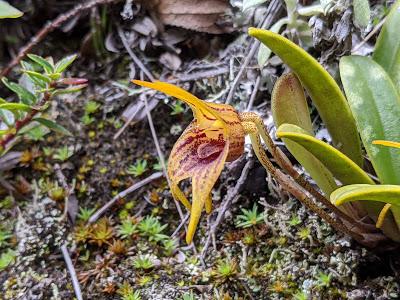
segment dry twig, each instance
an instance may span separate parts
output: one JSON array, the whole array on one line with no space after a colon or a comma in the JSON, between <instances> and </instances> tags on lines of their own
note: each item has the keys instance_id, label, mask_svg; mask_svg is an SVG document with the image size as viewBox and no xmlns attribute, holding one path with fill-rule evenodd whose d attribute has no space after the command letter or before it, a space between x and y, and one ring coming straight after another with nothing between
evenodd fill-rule
<instances>
[{"instance_id":1,"label":"dry twig","mask_svg":"<svg viewBox=\"0 0 400 300\"><path fill-rule=\"evenodd\" d=\"M75 295L78 300L83 300L83 299L78 279L76 273L75 269L68 251L67 245L64 243L61 247L61 251L68 269L69 273L71 277L72 283L74 289Z\"/></svg>"},{"instance_id":2,"label":"dry twig","mask_svg":"<svg viewBox=\"0 0 400 300\"><path fill-rule=\"evenodd\" d=\"M114 197L102 207L98 210L89 218L88 223L90 224L96 222L111 206L115 204L115 202L131 193L140 188L155 180L160 178L164 176L162 172L156 172L139 182L138 182L131 186L127 189L121 192Z\"/></svg>"}]
</instances>

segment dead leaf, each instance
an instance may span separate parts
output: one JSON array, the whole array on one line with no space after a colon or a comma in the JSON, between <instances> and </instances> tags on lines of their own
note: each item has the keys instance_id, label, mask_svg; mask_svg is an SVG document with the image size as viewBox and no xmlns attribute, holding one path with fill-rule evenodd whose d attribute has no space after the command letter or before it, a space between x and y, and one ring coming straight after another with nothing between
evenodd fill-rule
<instances>
[{"instance_id":1,"label":"dead leaf","mask_svg":"<svg viewBox=\"0 0 400 300\"><path fill-rule=\"evenodd\" d=\"M150 0L143 2L152 12L155 11L162 23L166 25L170 25L192 30L215 34L227 33L233 31L231 24L227 24L224 20L223 16L230 10L229 0Z\"/></svg>"}]
</instances>

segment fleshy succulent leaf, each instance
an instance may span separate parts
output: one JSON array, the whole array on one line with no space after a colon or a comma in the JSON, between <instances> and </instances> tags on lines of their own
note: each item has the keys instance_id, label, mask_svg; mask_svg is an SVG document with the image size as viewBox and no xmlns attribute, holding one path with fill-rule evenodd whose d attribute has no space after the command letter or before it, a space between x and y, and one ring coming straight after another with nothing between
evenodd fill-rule
<instances>
[{"instance_id":1,"label":"fleshy succulent leaf","mask_svg":"<svg viewBox=\"0 0 400 300\"><path fill-rule=\"evenodd\" d=\"M340 65L340 73L349 104L357 123L363 143L373 166L382 184L400 184L400 154L398 149L392 149L373 144L374 140L400 141L400 97L395 88L390 78L383 68L369 57L355 56L349 56L341 58Z\"/></svg>"},{"instance_id":2,"label":"fleshy succulent leaf","mask_svg":"<svg viewBox=\"0 0 400 300\"><path fill-rule=\"evenodd\" d=\"M381 65L386 71L389 75L393 81L397 89L398 93L400 93L400 22L400 0L397 0L392 7L382 28L375 45L375 51L374 49L373 59Z\"/></svg>"},{"instance_id":3,"label":"fleshy succulent leaf","mask_svg":"<svg viewBox=\"0 0 400 300\"><path fill-rule=\"evenodd\" d=\"M249 34L258 39L272 50L276 54L290 67L297 76L310 95L322 119L326 125L333 139L335 146L349 157L360 166L362 165L361 146L355 122L345 98L336 82L330 75L314 58L301 48L289 40L280 35L267 30L250 28Z\"/></svg>"},{"instance_id":4,"label":"fleshy succulent leaf","mask_svg":"<svg viewBox=\"0 0 400 300\"><path fill-rule=\"evenodd\" d=\"M12 6L7 2L2 0L0 0L0 19L9 18L17 18L22 16L23 14L21 11Z\"/></svg>"},{"instance_id":5,"label":"fleshy succulent leaf","mask_svg":"<svg viewBox=\"0 0 400 300\"><path fill-rule=\"evenodd\" d=\"M286 123L296 125L303 129L305 134L313 135L313 130L310 115L303 89L300 82L292 72L279 78L274 87L272 94L272 98L271 103L273 116L276 127ZM301 165L308 171L310 175L325 194L328 195L337 188L333 175L321 162L302 146L297 143L283 137L284 144Z\"/></svg>"},{"instance_id":6,"label":"fleshy succulent leaf","mask_svg":"<svg viewBox=\"0 0 400 300\"><path fill-rule=\"evenodd\" d=\"M278 129L277 136L281 138L285 138L298 144L306 149L326 166L339 181L346 185L350 184L361 183L374 184L373 180L368 175L365 171L364 171L348 157L332 146L313 137L299 127L291 124L283 124Z\"/></svg>"},{"instance_id":7,"label":"fleshy succulent leaf","mask_svg":"<svg viewBox=\"0 0 400 300\"><path fill-rule=\"evenodd\" d=\"M399 234L400 226L400 185L376 185L360 184L356 184L342 187L333 192L330 197L331 201L337 205L340 205L347 202L359 201L363 201L367 200L372 201L383 202L381 203L391 204L390 211L392 212L393 216L398 228L397 233L392 234L385 232L388 236L397 241L400 241L400 232ZM391 217L389 214L383 222L389 222Z\"/></svg>"}]
</instances>

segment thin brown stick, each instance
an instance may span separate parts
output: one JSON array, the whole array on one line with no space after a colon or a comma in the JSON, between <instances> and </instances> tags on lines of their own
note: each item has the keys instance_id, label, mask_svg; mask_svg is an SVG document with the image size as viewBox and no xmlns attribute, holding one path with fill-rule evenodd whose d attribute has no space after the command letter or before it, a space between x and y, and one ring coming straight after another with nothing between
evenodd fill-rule
<instances>
[{"instance_id":1,"label":"thin brown stick","mask_svg":"<svg viewBox=\"0 0 400 300\"><path fill-rule=\"evenodd\" d=\"M368 42L368 41L375 33L379 31L379 30L384 24L386 20L386 17L382 19L364 39L351 50L351 54L355 54L364 44Z\"/></svg>"},{"instance_id":2,"label":"thin brown stick","mask_svg":"<svg viewBox=\"0 0 400 300\"><path fill-rule=\"evenodd\" d=\"M57 18L52 21L48 23L38 32L37 32L23 48L21 48L18 54L0 73L0 78L8 75L12 68L19 64L22 59L39 43L50 33L59 27L64 23L77 15L98 5L114 3L122 0L94 0L87 3L77 5L67 12L58 16Z\"/></svg>"},{"instance_id":3,"label":"thin brown stick","mask_svg":"<svg viewBox=\"0 0 400 300\"><path fill-rule=\"evenodd\" d=\"M79 300L83 300L81 290L75 269L70 256L68 250L66 243L61 246L61 251L65 261L69 273L72 281L72 285L75 293L76 298Z\"/></svg>"},{"instance_id":4,"label":"thin brown stick","mask_svg":"<svg viewBox=\"0 0 400 300\"><path fill-rule=\"evenodd\" d=\"M124 197L142 187L153 181L162 177L163 177L163 173L161 172L156 172L139 182L138 182L131 186L127 189L119 193L108 202L102 207L98 210L89 218L88 223L91 224L97 221L99 217L100 217L112 206L120 199Z\"/></svg>"}]
</instances>

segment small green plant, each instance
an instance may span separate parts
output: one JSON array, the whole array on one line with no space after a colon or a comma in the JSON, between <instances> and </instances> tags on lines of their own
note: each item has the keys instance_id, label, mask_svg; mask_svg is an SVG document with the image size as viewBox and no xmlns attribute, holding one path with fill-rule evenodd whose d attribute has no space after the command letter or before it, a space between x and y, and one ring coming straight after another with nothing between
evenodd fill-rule
<instances>
[{"instance_id":1,"label":"small green plant","mask_svg":"<svg viewBox=\"0 0 400 300\"><path fill-rule=\"evenodd\" d=\"M98 103L94 101L88 101L85 106L85 113L88 114L92 114L97 112L101 105Z\"/></svg>"},{"instance_id":2,"label":"small green plant","mask_svg":"<svg viewBox=\"0 0 400 300\"><path fill-rule=\"evenodd\" d=\"M134 260L133 264L135 268L139 270L148 271L154 268L154 264L150 256L148 255L140 255Z\"/></svg>"},{"instance_id":3,"label":"small green plant","mask_svg":"<svg viewBox=\"0 0 400 300\"><path fill-rule=\"evenodd\" d=\"M306 293L302 291L299 291L294 294L293 295L293 299L298 300L308 300L308 297Z\"/></svg>"},{"instance_id":4,"label":"small green plant","mask_svg":"<svg viewBox=\"0 0 400 300\"><path fill-rule=\"evenodd\" d=\"M163 231L167 226L167 224L161 225L161 224L158 219L152 216L148 216L139 222L138 228L141 236L148 237L149 241L153 241L157 242L162 241L168 238L168 236L162 233Z\"/></svg>"},{"instance_id":5,"label":"small green plant","mask_svg":"<svg viewBox=\"0 0 400 300\"><path fill-rule=\"evenodd\" d=\"M122 300L139 300L143 299L141 297L140 291L134 291L131 285L126 281L118 288L117 293L122 296L121 297Z\"/></svg>"},{"instance_id":6,"label":"small green plant","mask_svg":"<svg viewBox=\"0 0 400 300\"><path fill-rule=\"evenodd\" d=\"M57 151L53 154L53 158L56 160L60 160L58 161L64 162L68 160L74 153L73 154L72 148L71 150L68 146L64 146L60 148L56 150Z\"/></svg>"},{"instance_id":7,"label":"small green plant","mask_svg":"<svg viewBox=\"0 0 400 300\"><path fill-rule=\"evenodd\" d=\"M175 102L175 103L172 107L173 111L169 114L173 115L177 115L183 113L185 109L184 108L181 102Z\"/></svg>"},{"instance_id":8,"label":"small green plant","mask_svg":"<svg viewBox=\"0 0 400 300\"><path fill-rule=\"evenodd\" d=\"M28 54L29 61L21 61L23 76L22 74L24 84L13 82L4 77L2 83L18 97L19 102L13 102L0 98L0 118L5 126L0 132L0 147L3 153L7 151L23 137L39 140L48 132L39 128L41 126L63 134L71 135L65 128L48 118L46 111L49 107L53 98L58 95L77 92L86 86L87 80L78 78L64 78L63 73L75 59L76 55L68 56L56 63L54 63L52 58L45 58L32 54Z\"/></svg>"},{"instance_id":9,"label":"small green plant","mask_svg":"<svg viewBox=\"0 0 400 300\"><path fill-rule=\"evenodd\" d=\"M157 171L162 171L163 169L162 163L161 163L159 159L156 161L158 162L153 165L153 169ZM167 164L167 162L164 163Z\"/></svg>"},{"instance_id":10,"label":"small green plant","mask_svg":"<svg viewBox=\"0 0 400 300\"><path fill-rule=\"evenodd\" d=\"M92 124L95 120L95 118L91 115L97 112L101 105L98 103L94 101L88 101L85 106L84 112L85 112L81 119L81 120L84 125L88 125Z\"/></svg>"},{"instance_id":11,"label":"small green plant","mask_svg":"<svg viewBox=\"0 0 400 300\"><path fill-rule=\"evenodd\" d=\"M311 232L310 228L306 227L304 227L300 229L297 234L301 239L306 240L304 239L308 239L310 238Z\"/></svg>"},{"instance_id":12,"label":"small green plant","mask_svg":"<svg viewBox=\"0 0 400 300\"><path fill-rule=\"evenodd\" d=\"M194 300L196 299L194 294L193 291L188 292L190 293L186 293L182 296L182 300Z\"/></svg>"},{"instance_id":13,"label":"small green plant","mask_svg":"<svg viewBox=\"0 0 400 300\"><path fill-rule=\"evenodd\" d=\"M138 177L144 174L147 170L147 164L148 166L147 160L143 159L138 159L135 163L134 165L130 165L127 170L127 173L136 177Z\"/></svg>"},{"instance_id":14,"label":"small green plant","mask_svg":"<svg viewBox=\"0 0 400 300\"><path fill-rule=\"evenodd\" d=\"M234 260L224 259L226 260L220 260L217 264L217 268L215 272L214 273L217 279L222 280L220 281L224 282L228 280L237 275L237 264L236 260L232 259Z\"/></svg>"},{"instance_id":15,"label":"small green plant","mask_svg":"<svg viewBox=\"0 0 400 300\"><path fill-rule=\"evenodd\" d=\"M12 263L15 259L16 255L15 251L8 249L8 250L0 255L0 271L3 270Z\"/></svg>"},{"instance_id":16,"label":"small green plant","mask_svg":"<svg viewBox=\"0 0 400 300\"><path fill-rule=\"evenodd\" d=\"M9 232L9 231L2 228L0 228L0 247L3 247L8 245L8 242L7 242L12 236L11 232Z\"/></svg>"},{"instance_id":17,"label":"small green plant","mask_svg":"<svg viewBox=\"0 0 400 300\"><path fill-rule=\"evenodd\" d=\"M178 243L176 239L175 239L168 238L164 239L162 243L163 245L164 250L164 254L167 256L172 256L175 252L178 246Z\"/></svg>"},{"instance_id":18,"label":"small green plant","mask_svg":"<svg viewBox=\"0 0 400 300\"><path fill-rule=\"evenodd\" d=\"M96 211L96 208L86 208L80 207L79 209L79 213L77 215L78 219L83 222L86 223L94 212Z\"/></svg>"},{"instance_id":19,"label":"small green plant","mask_svg":"<svg viewBox=\"0 0 400 300\"><path fill-rule=\"evenodd\" d=\"M87 114L84 114L81 119L82 123L87 126L91 124L95 121L95 118Z\"/></svg>"},{"instance_id":20,"label":"small green plant","mask_svg":"<svg viewBox=\"0 0 400 300\"><path fill-rule=\"evenodd\" d=\"M122 221L121 225L118 226L118 234L122 239L126 239L137 233L138 233L137 225L131 218L127 217Z\"/></svg>"},{"instance_id":21,"label":"small green plant","mask_svg":"<svg viewBox=\"0 0 400 300\"><path fill-rule=\"evenodd\" d=\"M242 209L241 208L242 214L237 216L235 224L237 228L238 227L246 228L258 225L264 221L264 213L258 213L258 208L256 204L254 204L252 210Z\"/></svg>"},{"instance_id":22,"label":"small green plant","mask_svg":"<svg viewBox=\"0 0 400 300\"><path fill-rule=\"evenodd\" d=\"M326 274L322 272L319 272L316 278L318 282L318 286L321 287L329 287L331 282L331 274Z\"/></svg>"},{"instance_id":23,"label":"small green plant","mask_svg":"<svg viewBox=\"0 0 400 300\"><path fill-rule=\"evenodd\" d=\"M295 226L301 224L301 220L300 219L297 215L293 214L291 219L289 220L288 224L291 226Z\"/></svg>"},{"instance_id":24,"label":"small green plant","mask_svg":"<svg viewBox=\"0 0 400 300\"><path fill-rule=\"evenodd\" d=\"M109 241L113 238L114 234L113 228L110 226L109 221L105 218L101 218L97 223L92 226L92 230L90 233L90 238L89 242L93 244L95 244L100 247L104 244L109 244Z\"/></svg>"}]
</instances>

